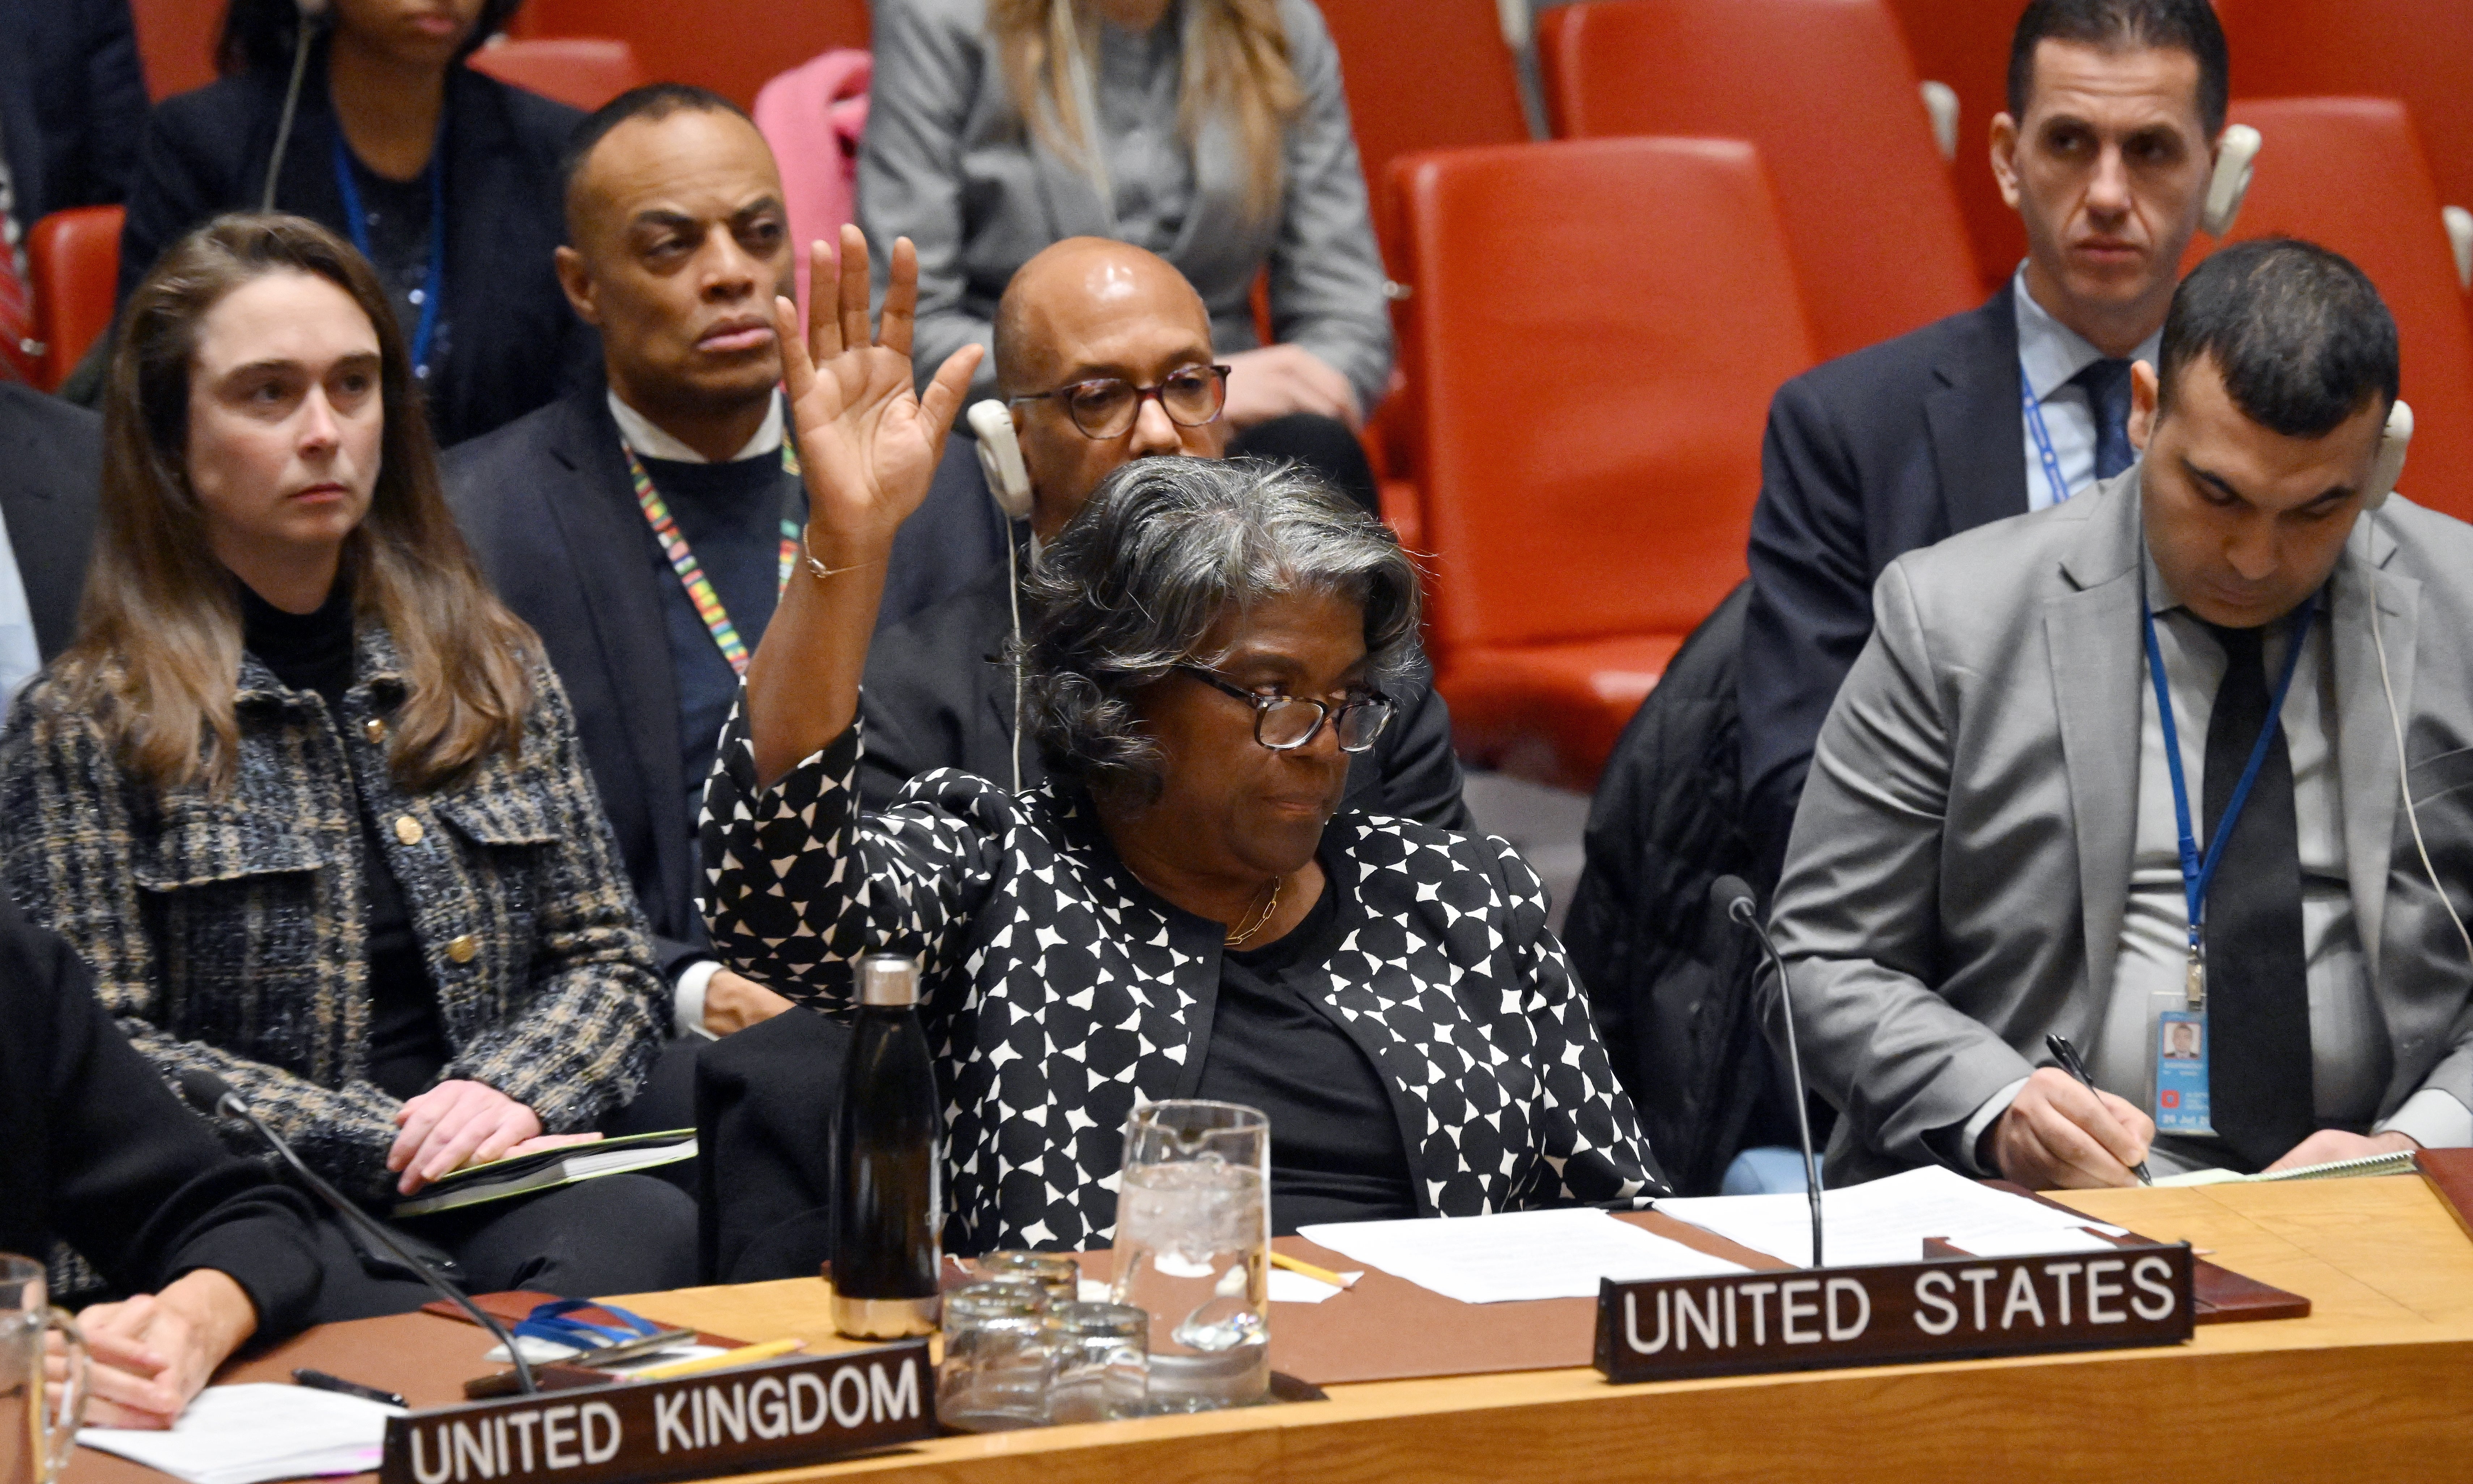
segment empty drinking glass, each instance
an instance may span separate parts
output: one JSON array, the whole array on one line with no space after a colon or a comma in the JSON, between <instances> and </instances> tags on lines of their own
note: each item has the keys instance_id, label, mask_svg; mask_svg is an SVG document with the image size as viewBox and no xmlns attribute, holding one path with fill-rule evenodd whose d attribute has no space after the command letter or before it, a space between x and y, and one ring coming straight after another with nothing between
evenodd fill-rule
<instances>
[{"instance_id":1,"label":"empty drinking glass","mask_svg":"<svg viewBox=\"0 0 2473 1484\"><path fill-rule=\"evenodd\" d=\"M1113 1300L1146 1310L1149 1316L1148 1397L1151 1411L1187 1412L1258 1403L1267 1398L1268 1119L1258 1110L1226 1103L1181 1099L1140 1106L1128 1121L1116 1233Z\"/></svg>"},{"instance_id":2,"label":"empty drinking glass","mask_svg":"<svg viewBox=\"0 0 2473 1484\"><path fill-rule=\"evenodd\" d=\"M54 1484L68 1461L86 1400L87 1359L84 1345L68 1314L48 1304L44 1266L26 1257L0 1253L0 1484ZM69 1358L68 1380L53 1398L44 1376L45 1331L56 1328L63 1334Z\"/></svg>"},{"instance_id":3,"label":"empty drinking glass","mask_svg":"<svg viewBox=\"0 0 2473 1484\"><path fill-rule=\"evenodd\" d=\"M1017 1280L976 1282L944 1296L942 1322L944 1352L937 1381L937 1416L944 1424L970 1432L991 1432L1042 1425L1046 1420L1046 1400L1055 1376L1056 1348L1046 1325L1049 1301L1043 1287Z\"/></svg>"},{"instance_id":4,"label":"empty drinking glass","mask_svg":"<svg viewBox=\"0 0 2473 1484\"><path fill-rule=\"evenodd\" d=\"M1048 1408L1049 1422L1057 1424L1106 1421L1141 1415L1146 1409L1147 1336L1149 1316L1141 1309L1127 1304L1072 1302L1053 1305L1048 1322L1057 1346L1057 1372Z\"/></svg>"},{"instance_id":5,"label":"empty drinking glass","mask_svg":"<svg viewBox=\"0 0 2473 1484\"><path fill-rule=\"evenodd\" d=\"M972 1267L982 1281L1021 1281L1036 1283L1046 1291L1053 1303L1069 1303L1079 1300L1080 1268L1070 1254L1028 1251L1009 1251L989 1254L973 1260Z\"/></svg>"}]
</instances>

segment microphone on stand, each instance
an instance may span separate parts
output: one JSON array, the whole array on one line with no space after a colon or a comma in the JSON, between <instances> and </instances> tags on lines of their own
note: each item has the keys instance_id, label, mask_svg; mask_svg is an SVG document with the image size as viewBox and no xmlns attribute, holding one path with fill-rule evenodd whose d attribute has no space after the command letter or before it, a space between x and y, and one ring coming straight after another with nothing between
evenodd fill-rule
<instances>
[{"instance_id":1,"label":"microphone on stand","mask_svg":"<svg viewBox=\"0 0 2473 1484\"><path fill-rule=\"evenodd\" d=\"M1812 1226L1812 1268L1822 1266L1822 1194L1809 1120L1806 1088L1802 1073L1786 966L1758 912L1756 894L1739 876L1727 875L1717 878L1711 887L1711 899L1733 921L1748 928L1757 937L1779 979L1785 1036L1792 1086L1791 1092L1806 1176Z\"/></svg>"},{"instance_id":2,"label":"microphone on stand","mask_svg":"<svg viewBox=\"0 0 2473 1484\"><path fill-rule=\"evenodd\" d=\"M503 1345L512 1360L522 1395L539 1394L531 1368L514 1337L500 1322L477 1305L462 1289L441 1277L427 1264L406 1250L386 1227L352 1203L310 1168L295 1153L221 1077L199 1067L181 1072L177 1081L181 1095L194 1110L209 1117L221 1114L244 1120L276 1152L298 1177L349 1223L372 1237L398 1262L421 1278L436 1293L457 1305Z\"/></svg>"}]
</instances>

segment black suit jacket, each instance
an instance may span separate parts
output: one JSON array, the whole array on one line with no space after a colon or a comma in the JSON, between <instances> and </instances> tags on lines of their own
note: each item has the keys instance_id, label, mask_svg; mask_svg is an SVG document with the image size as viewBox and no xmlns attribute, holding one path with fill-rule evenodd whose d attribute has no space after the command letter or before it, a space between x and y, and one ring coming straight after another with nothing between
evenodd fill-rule
<instances>
[{"instance_id":1,"label":"black suit jacket","mask_svg":"<svg viewBox=\"0 0 2473 1484\"><path fill-rule=\"evenodd\" d=\"M1753 517L1749 550L1750 585L1739 680L1746 823L1770 879L1776 874L1822 721L1872 629L1871 586L1891 561L1905 553L2028 509L2013 290L2006 286L1982 306L1825 364L1783 385L1773 399L1764 444L1764 486Z\"/></svg>"},{"instance_id":2,"label":"black suit jacket","mask_svg":"<svg viewBox=\"0 0 2473 1484\"><path fill-rule=\"evenodd\" d=\"M588 760L668 977L709 951L695 895L698 847L680 803L687 796L676 674L662 608L677 579L661 562L636 498L605 392L596 374L593 384L444 456L446 491L466 536L503 600L539 633L573 706ZM989 561L987 501L977 485L942 477L896 539L879 631L950 592Z\"/></svg>"},{"instance_id":3,"label":"black suit jacket","mask_svg":"<svg viewBox=\"0 0 2473 1484\"><path fill-rule=\"evenodd\" d=\"M444 312L450 335L443 364L434 366L427 389L430 424L441 445L450 445L521 417L589 378L599 363L598 336L574 317L556 279L552 253L564 238L559 160L581 112L458 65L448 72L446 146L447 229ZM147 122L121 243L120 294L123 301L166 249L218 213L258 207L288 79L287 69L262 67L162 102ZM331 158L338 126L326 97L323 57L309 66L276 195L276 205L348 234Z\"/></svg>"},{"instance_id":4,"label":"black suit jacket","mask_svg":"<svg viewBox=\"0 0 2473 1484\"><path fill-rule=\"evenodd\" d=\"M100 466L100 419L96 414L15 383L0 383L0 520L5 520L8 545L23 583L41 658L48 662L74 638L80 601L95 535Z\"/></svg>"},{"instance_id":5,"label":"black suit jacket","mask_svg":"<svg viewBox=\"0 0 2473 1484\"><path fill-rule=\"evenodd\" d=\"M1012 788L1013 672L999 659L1011 634L1006 567L999 562L956 593L903 624L879 633L870 654L861 695L865 753L858 775L864 806L883 809L912 777L940 768L957 768ZM1414 673L1393 690L1398 711L1372 752L1352 759L1342 809L1405 817L1456 831L1470 828L1446 703L1432 688L1429 669L1420 655ZM1025 735L1020 748L1020 787L1035 787L1046 777L1034 742Z\"/></svg>"},{"instance_id":6,"label":"black suit jacket","mask_svg":"<svg viewBox=\"0 0 2473 1484\"><path fill-rule=\"evenodd\" d=\"M71 207L121 202L127 193L149 104L128 0L0 0L0 126L20 227L30 227L44 214Z\"/></svg>"},{"instance_id":7,"label":"black suit jacket","mask_svg":"<svg viewBox=\"0 0 2473 1484\"><path fill-rule=\"evenodd\" d=\"M119 1292L152 1291L196 1268L216 1268L239 1281L257 1310L260 1340L278 1339L304 1323L322 1281L303 1202L252 1163L226 1152L212 1127L180 1104L95 997L87 971L62 938L30 925L6 892L0 895L0 1250L41 1257L59 1237L95 1264Z\"/></svg>"}]
</instances>

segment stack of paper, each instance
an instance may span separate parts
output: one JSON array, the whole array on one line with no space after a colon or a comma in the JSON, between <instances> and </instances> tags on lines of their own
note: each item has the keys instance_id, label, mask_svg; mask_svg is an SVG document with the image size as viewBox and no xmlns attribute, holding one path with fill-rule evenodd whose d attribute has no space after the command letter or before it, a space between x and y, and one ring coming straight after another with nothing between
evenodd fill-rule
<instances>
[{"instance_id":1,"label":"stack of paper","mask_svg":"<svg viewBox=\"0 0 2473 1484\"><path fill-rule=\"evenodd\" d=\"M1564 1209L1471 1217L1310 1225L1298 1229L1300 1237L1453 1299L1471 1304L1597 1297L1602 1278L1622 1281L1707 1276L1744 1271L1737 1264L1709 1256L1590 1209Z\"/></svg>"},{"instance_id":2,"label":"stack of paper","mask_svg":"<svg viewBox=\"0 0 2473 1484\"><path fill-rule=\"evenodd\" d=\"M2103 1250L2111 1245L2082 1229L2122 1236L2125 1230L1989 1187L1942 1167L1933 1166L1823 1193L1823 1256L1830 1266L1909 1263L1922 1260L1922 1240L1938 1236L1978 1257ZM1806 1194L1796 1192L1728 1197L1674 1198L1655 1203L1660 1212L1798 1266L1811 1265L1810 1209Z\"/></svg>"},{"instance_id":3,"label":"stack of paper","mask_svg":"<svg viewBox=\"0 0 2473 1484\"><path fill-rule=\"evenodd\" d=\"M78 1433L81 1444L127 1458L196 1484L261 1484L265 1481L360 1472L378 1469L387 1419L406 1414L400 1409L348 1396L296 1385L252 1383L210 1387L202 1392L168 1431L88 1427Z\"/></svg>"}]
</instances>

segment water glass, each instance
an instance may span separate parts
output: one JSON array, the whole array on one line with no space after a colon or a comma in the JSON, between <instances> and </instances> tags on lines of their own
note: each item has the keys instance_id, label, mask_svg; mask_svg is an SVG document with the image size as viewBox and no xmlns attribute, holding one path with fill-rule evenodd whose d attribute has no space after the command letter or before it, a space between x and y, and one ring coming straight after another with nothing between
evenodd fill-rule
<instances>
[{"instance_id":1,"label":"water glass","mask_svg":"<svg viewBox=\"0 0 2473 1484\"><path fill-rule=\"evenodd\" d=\"M56 1484L73 1450L74 1438L85 1407L88 1356L72 1318L48 1304L44 1266L21 1256L0 1254L0 1484ZM54 1398L43 1375L46 1331L57 1328L65 1338L69 1361L67 1382Z\"/></svg>"},{"instance_id":2,"label":"water glass","mask_svg":"<svg viewBox=\"0 0 2473 1484\"><path fill-rule=\"evenodd\" d=\"M1116 1220L1113 1300L1148 1312L1148 1403L1151 1411L1188 1412L1260 1403L1268 1398L1268 1119L1258 1110L1226 1103L1182 1099L1138 1106L1128 1122Z\"/></svg>"},{"instance_id":3,"label":"water glass","mask_svg":"<svg viewBox=\"0 0 2473 1484\"><path fill-rule=\"evenodd\" d=\"M937 1416L945 1425L968 1432L990 1432L1043 1425L1046 1420L1046 1400L1056 1371L1056 1348L1046 1325L1049 1301L1044 1288L1012 1280L972 1283L944 1296L942 1320L944 1351L937 1380Z\"/></svg>"},{"instance_id":4,"label":"water glass","mask_svg":"<svg viewBox=\"0 0 2473 1484\"><path fill-rule=\"evenodd\" d=\"M1148 1315L1140 1308L1117 1304L1070 1302L1053 1305L1048 1320L1057 1349L1057 1372L1048 1408L1049 1422L1056 1424L1101 1422L1142 1415L1146 1409Z\"/></svg>"},{"instance_id":5,"label":"water glass","mask_svg":"<svg viewBox=\"0 0 2473 1484\"><path fill-rule=\"evenodd\" d=\"M1018 1281L1031 1282L1044 1289L1053 1303L1070 1303L1079 1300L1080 1267L1070 1255L1063 1253L1025 1251L1008 1251L989 1254L973 1260L973 1269L981 1281Z\"/></svg>"}]
</instances>

